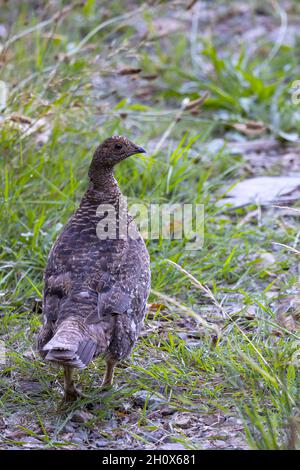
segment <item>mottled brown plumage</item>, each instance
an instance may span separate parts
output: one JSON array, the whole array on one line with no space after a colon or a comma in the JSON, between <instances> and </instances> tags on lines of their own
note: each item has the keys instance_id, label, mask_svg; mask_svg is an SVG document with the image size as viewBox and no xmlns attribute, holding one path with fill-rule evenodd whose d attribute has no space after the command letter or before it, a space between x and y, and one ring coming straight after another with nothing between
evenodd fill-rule
<instances>
[{"instance_id":1,"label":"mottled brown plumage","mask_svg":"<svg viewBox=\"0 0 300 470\"><path fill-rule=\"evenodd\" d=\"M45 359L64 367L65 373L65 396L67 400L75 399L78 393L72 379L72 368L85 368L92 359L100 355L106 359L107 367L103 385L111 385L115 364L129 354L138 336L143 323L150 286L149 256L143 240L139 234L130 215L125 210L125 228L130 226L133 237L121 235L121 213L119 209L123 197L113 174L114 165L131 155L144 152L142 148L137 146L124 137L115 136L106 140L96 149L89 170L89 186L81 201L80 206L63 229L50 252L45 274L43 309L44 323L38 338L38 349ZM100 207L104 204L115 210L117 215L116 232L116 239L104 239L96 233L97 223L105 220L109 212Z\"/></svg>"}]
</instances>

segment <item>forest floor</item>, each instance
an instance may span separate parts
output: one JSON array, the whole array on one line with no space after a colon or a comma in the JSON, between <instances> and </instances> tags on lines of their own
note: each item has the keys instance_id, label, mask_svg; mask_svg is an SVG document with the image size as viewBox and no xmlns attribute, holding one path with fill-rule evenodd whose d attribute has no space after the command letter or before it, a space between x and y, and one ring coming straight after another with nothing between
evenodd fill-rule
<instances>
[{"instance_id":1,"label":"forest floor","mask_svg":"<svg viewBox=\"0 0 300 470\"><path fill-rule=\"evenodd\" d=\"M299 449L300 399L299 366L300 312L299 281L300 93L295 82L300 78L300 4L295 1L242 2L238 1L122 1L69 1L4 2L0 24L0 74L1 218L0 285L1 309L0 347L0 449L288 449ZM104 392L99 389L105 364L98 359L76 377L86 397L71 405L61 405L63 372L44 363L35 350L35 339L42 322L41 311L43 272L51 245L79 201L87 183L87 169L94 148L108 135L122 134L147 148L148 156L131 158L116 169L116 177L129 202L204 204L204 245L198 250L186 250L186 240L147 240L152 270L152 293L144 330L130 358L117 368L114 388Z\"/></svg>"}]
</instances>

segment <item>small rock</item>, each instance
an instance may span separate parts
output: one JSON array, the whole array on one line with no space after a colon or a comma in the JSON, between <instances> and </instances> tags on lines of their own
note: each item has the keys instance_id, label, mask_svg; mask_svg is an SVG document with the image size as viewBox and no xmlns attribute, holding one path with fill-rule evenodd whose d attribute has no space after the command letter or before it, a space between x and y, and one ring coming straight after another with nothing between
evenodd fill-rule
<instances>
[{"instance_id":1,"label":"small rock","mask_svg":"<svg viewBox=\"0 0 300 470\"><path fill-rule=\"evenodd\" d=\"M259 254L259 261L256 265L260 268L266 268L272 265L276 262L276 259L273 254L268 252L264 252Z\"/></svg>"},{"instance_id":2,"label":"small rock","mask_svg":"<svg viewBox=\"0 0 300 470\"><path fill-rule=\"evenodd\" d=\"M164 400L158 397L151 395L149 391L142 390L133 394L134 404L139 407L144 407L146 402L147 404L147 408L157 406L164 402Z\"/></svg>"},{"instance_id":3,"label":"small rock","mask_svg":"<svg viewBox=\"0 0 300 470\"><path fill-rule=\"evenodd\" d=\"M243 423L244 422L240 419L236 417L232 416L231 416L227 418L226 419L226 420L224 424L227 425L241 426Z\"/></svg>"},{"instance_id":4,"label":"small rock","mask_svg":"<svg viewBox=\"0 0 300 470\"><path fill-rule=\"evenodd\" d=\"M231 416L227 418L226 419L225 424L232 425L230 424L235 425L237 424L237 418L236 418L232 416Z\"/></svg>"},{"instance_id":5,"label":"small rock","mask_svg":"<svg viewBox=\"0 0 300 470\"><path fill-rule=\"evenodd\" d=\"M107 446L107 441L103 440L99 440L95 441L96 448L97 447L102 447L102 448Z\"/></svg>"},{"instance_id":6,"label":"small rock","mask_svg":"<svg viewBox=\"0 0 300 470\"><path fill-rule=\"evenodd\" d=\"M76 430L75 429L71 423L68 423L64 426L63 431L64 432L68 433L72 433Z\"/></svg>"},{"instance_id":7,"label":"small rock","mask_svg":"<svg viewBox=\"0 0 300 470\"><path fill-rule=\"evenodd\" d=\"M179 443L166 443L168 444L164 444L159 448L162 450L186 450L186 448L183 444Z\"/></svg>"},{"instance_id":8,"label":"small rock","mask_svg":"<svg viewBox=\"0 0 300 470\"><path fill-rule=\"evenodd\" d=\"M44 387L40 382L31 380L24 380L26 381L22 381L20 386L21 386L23 392L28 395L39 396L43 390Z\"/></svg>"},{"instance_id":9,"label":"small rock","mask_svg":"<svg viewBox=\"0 0 300 470\"><path fill-rule=\"evenodd\" d=\"M86 441L88 438L88 434L86 430L82 429L81 429L77 431L76 432L76 437L80 439L82 441Z\"/></svg>"},{"instance_id":10,"label":"small rock","mask_svg":"<svg viewBox=\"0 0 300 470\"><path fill-rule=\"evenodd\" d=\"M90 413L85 411L77 410L72 414L71 421L77 423L85 423L89 421L93 418L93 415Z\"/></svg>"},{"instance_id":11,"label":"small rock","mask_svg":"<svg viewBox=\"0 0 300 470\"><path fill-rule=\"evenodd\" d=\"M225 441L221 440L218 440L214 442L214 445L219 448L223 448L227 447L227 443Z\"/></svg>"},{"instance_id":12,"label":"small rock","mask_svg":"<svg viewBox=\"0 0 300 470\"><path fill-rule=\"evenodd\" d=\"M6 419L7 423L5 423L9 426L22 425L22 424L25 425L24 420L24 413L20 411L17 412L12 414Z\"/></svg>"},{"instance_id":13,"label":"small rock","mask_svg":"<svg viewBox=\"0 0 300 470\"><path fill-rule=\"evenodd\" d=\"M163 406L161 410L161 415L164 416L168 416L174 414L176 410L175 409L170 407L171 406L165 405L167 406Z\"/></svg>"},{"instance_id":14,"label":"small rock","mask_svg":"<svg viewBox=\"0 0 300 470\"><path fill-rule=\"evenodd\" d=\"M77 437L73 437L72 442L78 444L82 444L82 439L80 439L80 438L76 436Z\"/></svg>"},{"instance_id":15,"label":"small rock","mask_svg":"<svg viewBox=\"0 0 300 470\"><path fill-rule=\"evenodd\" d=\"M26 443L27 444L31 446L29 447L38 446L42 446L42 442L38 439L32 436L25 436L21 438L22 442Z\"/></svg>"},{"instance_id":16,"label":"small rock","mask_svg":"<svg viewBox=\"0 0 300 470\"><path fill-rule=\"evenodd\" d=\"M190 416L186 415L182 415L175 418L174 423L177 427L179 427L183 429L188 429L191 425L191 421L192 421Z\"/></svg>"}]
</instances>

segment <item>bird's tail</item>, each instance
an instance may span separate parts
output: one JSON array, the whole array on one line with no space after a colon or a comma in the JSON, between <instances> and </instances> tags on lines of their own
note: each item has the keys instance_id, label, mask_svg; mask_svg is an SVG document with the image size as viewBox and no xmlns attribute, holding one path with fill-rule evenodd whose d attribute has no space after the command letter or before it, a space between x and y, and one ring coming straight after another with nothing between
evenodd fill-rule
<instances>
[{"instance_id":1,"label":"bird's tail","mask_svg":"<svg viewBox=\"0 0 300 470\"><path fill-rule=\"evenodd\" d=\"M78 368L85 368L93 358L96 351L96 343L86 332L82 331L78 322L67 319L62 322L52 338L43 348L46 354L45 359L58 364L61 365Z\"/></svg>"}]
</instances>

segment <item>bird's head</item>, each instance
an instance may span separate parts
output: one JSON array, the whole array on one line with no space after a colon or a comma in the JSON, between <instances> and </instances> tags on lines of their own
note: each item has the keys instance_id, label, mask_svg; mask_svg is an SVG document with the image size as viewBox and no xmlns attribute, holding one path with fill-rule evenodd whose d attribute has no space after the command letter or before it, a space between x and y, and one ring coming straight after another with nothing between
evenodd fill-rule
<instances>
[{"instance_id":1,"label":"bird's head","mask_svg":"<svg viewBox=\"0 0 300 470\"><path fill-rule=\"evenodd\" d=\"M135 144L125 137L121 136L112 136L103 141L103 143L98 146L94 154L91 167L90 172L94 170L99 170L107 168L112 168L114 165L132 155L146 152L143 148Z\"/></svg>"}]
</instances>

